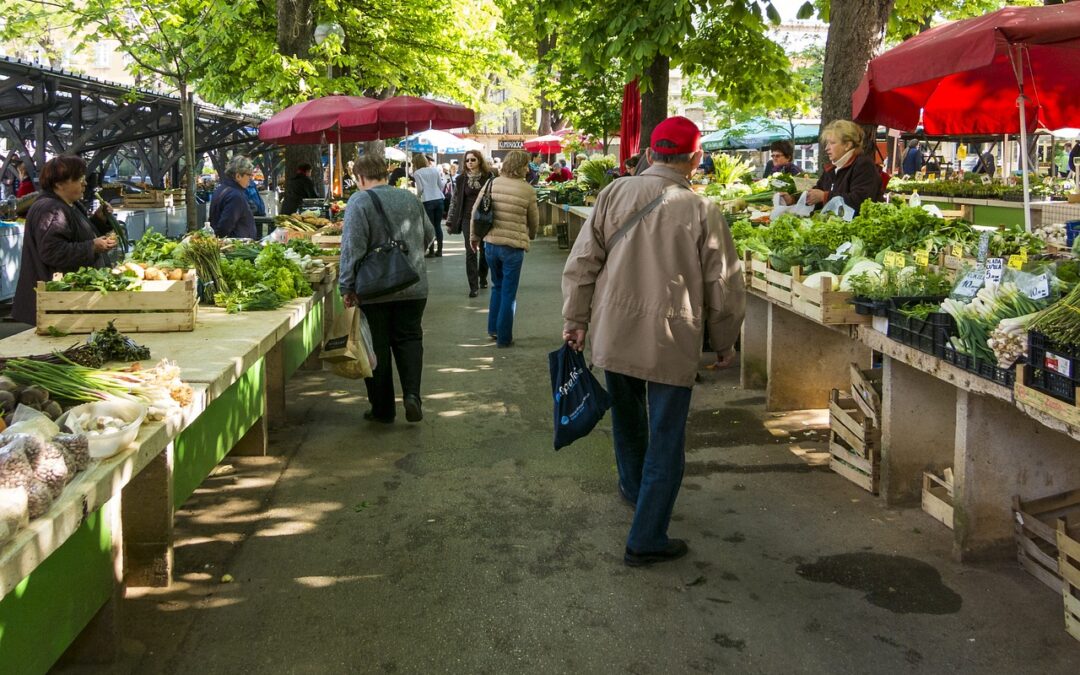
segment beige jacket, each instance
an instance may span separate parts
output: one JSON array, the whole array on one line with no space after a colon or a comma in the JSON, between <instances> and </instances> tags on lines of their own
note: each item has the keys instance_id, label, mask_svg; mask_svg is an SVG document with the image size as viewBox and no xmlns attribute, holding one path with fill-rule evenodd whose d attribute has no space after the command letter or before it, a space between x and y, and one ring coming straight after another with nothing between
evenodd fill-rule
<instances>
[{"instance_id":1,"label":"beige jacket","mask_svg":"<svg viewBox=\"0 0 1080 675\"><path fill-rule=\"evenodd\" d=\"M742 268L729 230L717 205L687 189L675 188L609 252L606 243L625 222L668 187L678 184L690 188L686 177L665 165L653 165L639 176L619 178L599 194L594 211L577 238L563 272L563 314L566 330L589 328L593 362L604 369L653 382L686 387L693 386L702 350L704 325L708 325L712 347L721 351L733 346L740 331L746 304Z\"/></svg>"},{"instance_id":2,"label":"beige jacket","mask_svg":"<svg viewBox=\"0 0 1080 675\"><path fill-rule=\"evenodd\" d=\"M538 229L539 215L535 189L523 180L499 176L490 184L494 215L494 224L484 241L494 244L529 250L531 239L535 238ZM473 212L477 209L485 193L477 197Z\"/></svg>"}]
</instances>

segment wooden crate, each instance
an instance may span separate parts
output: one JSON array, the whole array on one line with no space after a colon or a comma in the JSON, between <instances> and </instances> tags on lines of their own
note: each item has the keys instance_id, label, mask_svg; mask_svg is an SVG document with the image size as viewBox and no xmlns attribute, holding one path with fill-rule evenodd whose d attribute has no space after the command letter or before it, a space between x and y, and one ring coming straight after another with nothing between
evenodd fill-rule
<instances>
[{"instance_id":1,"label":"wooden crate","mask_svg":"<svg viewBox=\"0 0 1080 675\"><path fill-rule=\"evenodd\" d=\"M863 324L871 323L872 316L858 314L850 301L853 296L852 292L832 290L832 279L823 279L821 289L810 288L802 283L803 278L797 269L793 269L794 277L791 284L791 298L790 303L795 311L824 325Z\"/></svg>"},{"instance_id":2,"label":"wooden crate","mask_svg":"<svg viewBox=\"0 0 1080 675\"><path fill-rule=\"evenodd\" d=\"M768 263L765 275L766 283L766 293L769 298L779 304L791 306L792 302L792 289L794 278L798 276L800 272L798 267L794 267L791 274L786 274L778 271L772 268Z\"/></svg>"},{"instance_id":3,"label":"wooden crate","mask_svg":"<svg viewBox=\"0 0 1080 675\"><path fill-rule=\"evenodd\" d=\"M834 389L830 392L830 433L829 450L831 455L830 469L873 494L877 494L880 468L880 433L858 407L852 398Z\"/></svg>"},{"instance_id":4,"label":"wooden crate","mask_svg":"<svg viewBox=\"0 0 1080 675\"><path fill-rule=\"evenodd\" d=\"M769 265L767 261L761 260L755 257L749 250L744 257L745 272L747 276L747 286L756 290L762 293L767 293L768 285L766 277Z\"/></svg>"},{"instance_id":5,"label":"wooden crate","mask_svg":"<svg viewBox=\"0 0 1080 675\"><path fill-rule=\"evenodd\" d=\"M283 229L285 237L285 242L291 241L295 239L302 239L311 240L314 233L310 231L303 231L284 228Z\"/></svg>"},{"instance_id":6,"label":"wooden crate","mask_svg":"<svg viewBox=\"0 0 1080 675\"><path fill-rule=\"evenodd\" d=\"M922 510L935 519L942 523L950 529L954 529L953 483L951 469L946 469L944 479L930 472L924 472L923 477L922 500Z\"/></svg>"},{"instance_id":7,"label":"wooden crate","mask_svg":"<svg viewBox=\"0 0 1080 675\"><path fill-rule=\"evenodd\" d=\"M145 281L139 291L117 291L106 293L94 291L45 291L45 282L37 282L37 334L49 334L50 328L66 333L88 333L107 327L110 320L118 330L125 333L142 332L174 332L194 330L198 304L197 281L194 271L189 271L183 281Z\"/></svg>"},{"instance_id":8,"label":"wooden crate","mask_svg":"<svg viewBox=\"0 0 1080 675\"><path fill-rule=\"evenodd\" d=\"M140 193L123 195L123 207L131 209L138 208L153 208L169 206L173 206L173 197L162 190L150 190Z\"/></svg>"},{"instance_id":9,"label":"wooden crate","mask_svg":"<svg viewBox=\"0 0 1080 675\"><path fill-rule=\"evenodd\" d=\"M1063 519L1058 519L1056 529L1056 542L1058 550L1058 563L1062 581L1061 589L1063 594L1065 626L1067 632L1076 639L1080 641L1080 541L1071 536L1068 523Z\"/></svg>"},{"instance_id":10,"label":"wooden crate","mask_svg":"<svg viewBox=\"0 0 1080 675\"><path fill-rule=\"evenodd\" d=\"M1080 526L1080 489L1038 499L1024 501L1018 496L1013 496L1014 535L1018 548L1018 559L1022 567L1036 578L1056 592L1061 592L1062 580L1059 569L1056 522L1063 519L1069 528Z\"/></svg>"},{"instance_id":11,"label":"wooden crate","mask_svg":"<svg viewBox=\"0 0 1080 675\"><path fill-rule=\"evenodd\" d=\"M852 362L850 366L851 388L852 397L864 415L870 418L875 427L881 428L882 392L883 368L862 369L859 364Z\"/></svg>"},{"instance_id":12,"label":"wooden crate","mask_svg":"<svg viewBox=\"0 0 1080 675\"><path fill-rule=\"evenodd\" d=\"M325 235L308 233L313 244L323 247L332 248L337 248L341 247L342 235Z\"/></svg>"}]
</instances>

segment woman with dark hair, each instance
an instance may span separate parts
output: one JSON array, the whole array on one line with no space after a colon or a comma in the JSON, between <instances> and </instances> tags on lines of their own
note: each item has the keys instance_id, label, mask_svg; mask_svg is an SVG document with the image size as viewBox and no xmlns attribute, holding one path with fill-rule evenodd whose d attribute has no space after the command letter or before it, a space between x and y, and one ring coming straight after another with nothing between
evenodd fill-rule
<instances>
[{"instance_id":1,"label":"woman with dark hair","mask_svg":"<svg viewBox=\"0 0 1080 675\"><path fill-rule=\"evenodd\" d=\"M469 150L464 155L463 168L455 179L454 193L447 221L447 230L452 233L463 233L466 245L466 272L470 289L469 298L475 298L478 294L478 289L487 288L488 266L483 246L473 250L469 245L472 221L472 215L477 198L484 186L494 175L483 154L476 150Z\"/></svg>"},{"instance_id":2,"label":"woman with dark hair","mask_svg":"<svg viewBox=\"0 0 1080 675\"><path fill-rule=\"evenodd\" d=\"M428 250L425 257L441 257L443 253L443 235L442 226L444 197L443 190L445 180L439 167L429 162L427 157L421 153L413 154L414 171L412 177L417 191L428 217L435 229L436 239Z\"/></svg>"},{"instance_id":3,"label":"woman with dark hair","mask_svg":"<svg viewBox=\"0 0 1080 675\"><path fill-rule=\"evenodd\" d=\"M800 173L800 169L793 162L794 146L790 141L782 140L778 140L773 142L770 146L770 152L771 158L767 163L764 170L763 177L767 177L775 173L782 173L796 175Z\"/></svg>"},{"instance_id":4,"label":"woman with dark hair","mask_svg":"<svg viewBox=\"0 0 1080 675\"><path fill-rule=\"evenodd\" d=\"M54 273L68 273L86 267L104 268L109 266L107 253L116 247L117 243L105 215L110 207L104 204L92 217L80 200L85 192L87 165L81 158L74 156L58 156L46 163L39 177L41 188L39 196L27 214L19 277L11 315L18 322L36 324L36 286L38 281L50 281Z\"/></svg>"}]
</instances>

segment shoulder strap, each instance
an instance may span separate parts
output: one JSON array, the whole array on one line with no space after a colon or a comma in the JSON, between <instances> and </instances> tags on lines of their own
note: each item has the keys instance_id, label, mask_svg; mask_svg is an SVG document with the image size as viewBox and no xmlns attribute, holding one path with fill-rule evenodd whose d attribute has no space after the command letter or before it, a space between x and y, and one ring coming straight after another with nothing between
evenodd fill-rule
<instances>
[{"instance_id":1,"label":"shoulder strap","mask_svg":"<svg viewBox=\"0 0 1080 675\"><path fill-rule=\"evenodd\" d=\"M669 192L679 188L687 189L682 184L676 184L666 188L656 197L637 212L621 226L619 230L607 241L606 248L609 254L615 245L625 237L633 227L635 227L639 222L662 202Z\"/></svg>"},{"instance_id":2,"label":"shoulder strap","mask_svg":"<svg viewBox=\"0 0 1080 675\"><path fill-rule=\"evenodd\" d=\"M384 209L380 199L373 189L365 191L371 200L375 208L383 222L387 242L392 241L393 239L393 233L391 229L389 219Z\"/></svg>"}]
</instances>

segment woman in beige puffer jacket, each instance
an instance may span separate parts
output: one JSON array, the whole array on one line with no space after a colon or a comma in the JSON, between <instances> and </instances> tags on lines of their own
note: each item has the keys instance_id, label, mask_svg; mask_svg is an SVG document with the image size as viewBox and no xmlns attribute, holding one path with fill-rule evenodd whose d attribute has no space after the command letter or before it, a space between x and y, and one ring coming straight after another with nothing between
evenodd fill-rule
<instances>
[{"instance_id":1,"label":"woman in beige puffer jacket","mask_svg":"<svg viewBox=\"0 0 1080 675\"><path fill-rule=\"evenodd\" d=\"M488 319L488 334L502 349L513 345L513 321L516 310L516 296L525 252L529 250L530 241L536 237L539 219L536 192L524 179L528 169L529 155L521 150L509 152L503 162L501 175L490 184L494 218L493 227L483 240L492 283ZM475 238L470 238L470 246L476 247L481 243ZM477 204L482 203L483 192L477 200Z\"/></svg>"}]
</instances>

